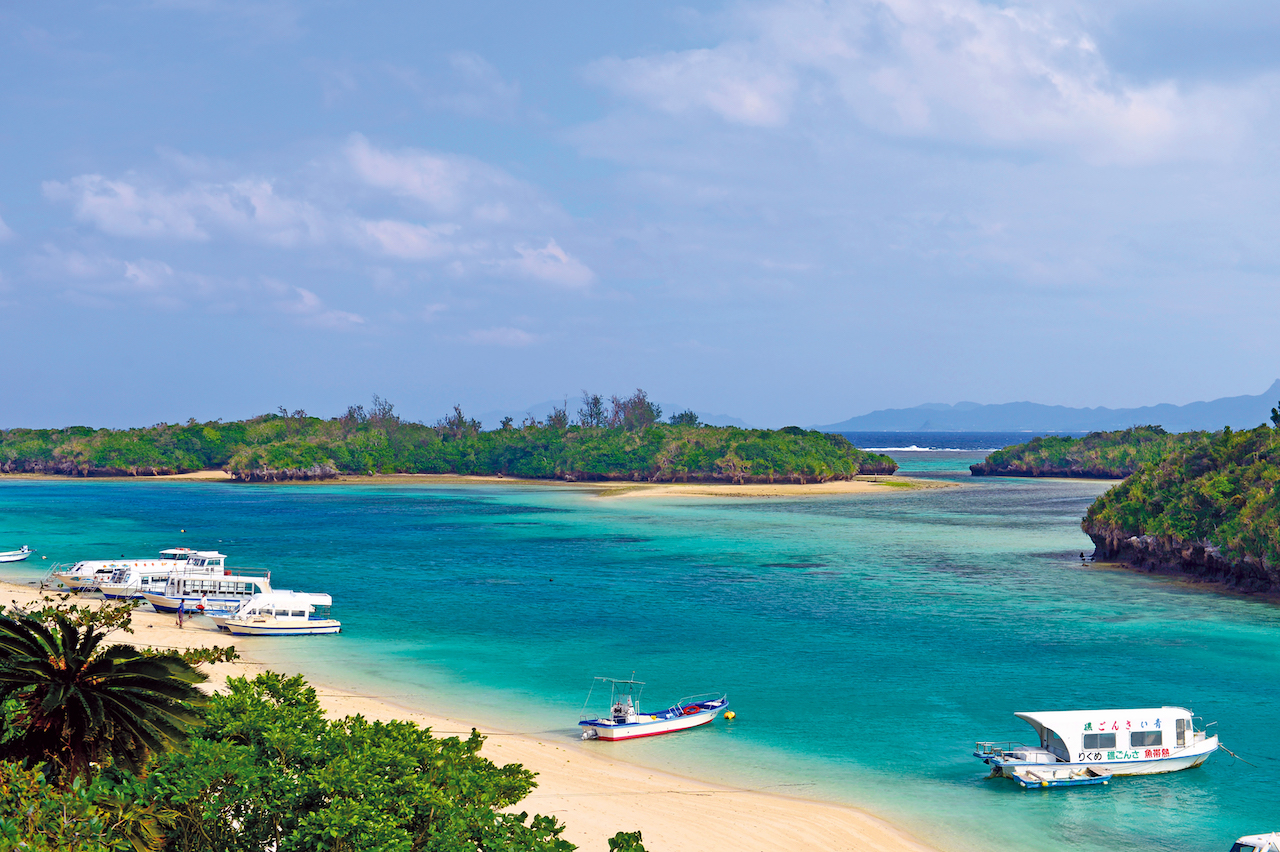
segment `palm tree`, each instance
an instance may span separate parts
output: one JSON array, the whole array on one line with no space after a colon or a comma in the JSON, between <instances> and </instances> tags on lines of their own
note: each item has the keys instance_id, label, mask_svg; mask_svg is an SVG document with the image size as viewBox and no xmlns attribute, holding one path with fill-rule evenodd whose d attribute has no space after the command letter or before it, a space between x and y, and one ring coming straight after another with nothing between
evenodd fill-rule
<instances>
[{"instance_id":1,"label":"palm tree","mask_svg":"<svg viewBox=\"0 0 1280 852\"><path fill-rule=\"evenodd\" d=\"M10 698L18 705L11 731L0 744L0 756L53 764L64 785L79 777L88 779L94 766L108 759L129 772L140 773L151 753L184 749L190 727L204 724L195 709L208 699L194 686L208 677L175 655L148 655L129 645L100 646L106 635L90 624L81 628L57 614L50 625L26 614L0 615L0 702Z\"/></svg>"}]
</instances>

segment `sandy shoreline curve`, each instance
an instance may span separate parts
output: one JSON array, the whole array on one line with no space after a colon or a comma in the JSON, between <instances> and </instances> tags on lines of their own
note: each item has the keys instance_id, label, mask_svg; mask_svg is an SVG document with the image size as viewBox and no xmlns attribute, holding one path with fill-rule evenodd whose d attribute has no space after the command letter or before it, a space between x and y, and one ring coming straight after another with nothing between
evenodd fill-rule
<instances>
[{"instance_id":1,"label":"sandy shoreline curve","mask_svg":"<svg viewBox=\"0 0 1280 852\"><path fill-rule=\"evenodd\" d=\"M512 810L556 816L567 827L563 837L582 849L603 852L615 832L640 830L649 852L671 852L691 848L717 848L746 852L790 852L797 849L837 852L933 852L932 848L887 822L855 808L698 781L590 752L573 744L503 731L432 713L428 708L404 706L311 681L325 710L332 717L360 714L372 720L407 720L429 728L441 736L467 735L474 726L488 736L481 753L497 764L518 763L537 773L537 788ZM242 660L203 667L211 675L207 687L215 689L230 676L254 676L268 667L254 656L254 649L272 641L270 637L234 637L218 631L206 618L191 618L181 630L173 616L140 609L133 614L133 634L118 632L114 641L165 649L234 645ZM29 605L52 593L31 585L0 581L0 605ZM81 603L92 603L98 599L86 597Z\"/></svg>"},{"instance_id":2,"label":"sandy shoreline curve","mask_svg":"<svg viewBox=\"0 0 1280 852\"><path fill-rule=\"evenodd\" d=\"M860 476L854 479L804 483L657 482L625 480L597 481L578 481L527 479L514 477L447 474L407 474L342 475L324 480L294 480L266 484L274 486L291 485L376 484L465 486L472 485L513 485L586 491L597 497L617 498L662 497L779 498L878 493L889 493L900 490L959 487L955 482L892 475ZM171 475L114 477L71 477L53 474L0 474L0 480L103 482L156 482L171 481L232 482L232 475L219 469Z\"/></svg>"}]
</instances>

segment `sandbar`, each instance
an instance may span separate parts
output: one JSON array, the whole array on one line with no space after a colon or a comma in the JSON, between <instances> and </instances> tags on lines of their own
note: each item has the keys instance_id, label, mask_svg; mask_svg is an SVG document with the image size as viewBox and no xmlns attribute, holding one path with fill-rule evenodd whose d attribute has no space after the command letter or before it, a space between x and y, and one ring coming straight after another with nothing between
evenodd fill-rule
<instances>
[{"instance_id":1,"label":"sandbar","mask_svg":"<svg viewBox=\"0 0 1280 852\"><path fill-rule=\"evenodd\" d=\"M327 479L309 480L288 480L270 485L323 485L342 484L466 486L501 484L576 490L607 498L662 498L675 497L728 498L783 498L885 493L901 490L958 487L956 482L898 476L861 476L854 479L801 483L658 482L625 480L575 481L511 477L447 474L405 474L343 475ZM231 482L232 474L219 470L207 470L182 474L99 477L74 477L52 474L0 474L0 479L52 481L114 482L198 481Z\"/></svg>"},{"instance_id":2,"label":"sandbar","mask_svg":"<svg viewBox=\"0 0 1280 852\"><path fill-rule=\"evenodd\" d=\"M432 713L429 708L404 706L311 681L325 710L334 718L358 713L373 720L407 720L429 728L439 736L468 735L474 726L488 737L481 753L497 764L518 763L537 773L537 789L511 810L553 815L566 825L565 838L582 849L605 852L608 838L620 831L641 831L645 847L652 852L674 852L694 848L725 849L737 852L787 852L802 849L812 852L932 852L932 848L887 822L855 808L710 783L670 774L590 752L573 744L507 732ZM117 633L113 641L166 649L235 645L242 660L203 667L211 676L207 687L216 689L228 676L255 676L267 667L254 657L254 647L273 641L270 637L230 637L202 617L190 618L180 630L174 617L139 608L133 615L133 634ZM0 581L0 604L29 604L48 594L33 586ZM80 603L96 600L87 596Z\"/></svg>"}]
</instances>

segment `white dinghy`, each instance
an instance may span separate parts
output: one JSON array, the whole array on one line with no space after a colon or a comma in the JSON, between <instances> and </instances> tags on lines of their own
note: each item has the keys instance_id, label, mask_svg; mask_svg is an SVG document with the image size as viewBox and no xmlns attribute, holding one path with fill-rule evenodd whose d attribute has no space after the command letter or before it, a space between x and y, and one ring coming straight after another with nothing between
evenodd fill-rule
<instances>
[{"instance_id":1,"label":"white dinghy","mask_svg":"<svg viewBox=\"0 0 1280 852\"><path fill-rule=\"evenodd\" d=\"M596 677L586 700L582 720L578 723L583 727L582 740L599 739L613 741L644 737L684 730L709 723L728 706L726 694L709 693L687 697L665 709L654 712L639 711L638 706L644 682ZM588 718L586 711L595 688L606 683L610 688L609 713L596 718Z\"/></svg>"},{"instance_id":2,"label":"white dinghy","mask_svg":"<svg viewBox=\"0 0 1280 852\"><path fill-rule=\"evenodd\" d=\"M8 563L22 561L26 560L34 551L25 544L19 550L6 552L0 552L0 563Z\"/></svg>"},{"instance_id":3,"label":"white dinghy","mask_svg":"<svg viewBox=\"0 0 1280 852\"><path fill-rule=\"evenodd\" d=\"M1231 848L1230 852L1280 852L1280 832L1272 832L1263 834L1251 835L1239 838Z\"/></svg>"},{"instance_id":4,"label":"white dinghy","mask_svg":"<svg viewBox=\"0 0 1280 852\"><path fill-rule=\"evenodd\" d=\"M1031 725L1039 737L1038 746L1012 742L977 742L973 755L992 767L992 774L1012 778L1027 786L1072 786L1068 783L1024 784L1034 773L1044 778L1080 783L1100 783L1112 776L1168 773L1198 766L1219 748L1218 735L1208 733L1189 709L1167 706L1162 708L1034 712L1023 712L1014 714Z\"/></svg>"}]
</instances>

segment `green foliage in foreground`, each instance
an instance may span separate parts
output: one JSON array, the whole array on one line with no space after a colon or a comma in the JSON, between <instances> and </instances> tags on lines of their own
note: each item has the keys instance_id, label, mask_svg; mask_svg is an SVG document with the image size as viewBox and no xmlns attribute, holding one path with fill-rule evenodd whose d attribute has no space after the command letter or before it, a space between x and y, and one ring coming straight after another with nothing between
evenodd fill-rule
<instances>
[{"instance_id":1,"label":"green foliage in foreground","mask_svg":"<svg viewBox=\"0 0 1280 852\"><path fill-rule=\"evenodd\" d=\"M20 837L31 852L165 849L180 852L241 852L247 850L354 852L454 852L459 849L497 852L568 852L576 847L560 836L565 828L552 817L509 812L535 787L533 773L517 765L498 766L478 755L484 738L474 732L466 739L432 737L428 731L406 722L371 722L359 716L329 720L319 706L315 691L299 678L266 673L252 680L230 679L227 692L212 696L187 753L169 752L154 759L144 779L110 771L90 784L61 789L50 786L40 773L0 761L0 848L13 848ZM609 843L610 849L644 852L639 833L619 833Z\"/></svg>"},{"instance_id":2,"label":"green foliage in foreground","mask_svg":"<svg viewBox=\"0 0 1280 852\"><path fill-rule=\"evenodd\" d=\"M1160 426L1138 426L1119 431L1092 433L1082 438L1059 436L1037 437L1027 443L1008 447L990 454L983 462L970 466L973 475L1068 476L1108 478L1125 478L1144 465L1158 462L1177 450L1199 445L1207 439L1205 432L1168 433Z\"/></svg>"},{"instance_id":3,"label":"green foliage in foreground","mask_svg":"<svg viewBox=\"0 0 1280 852\"><path fill-rule=\"evenodd\" d=\"M888 457L860 451L842 436L798 429L760 430L700 425L692 412L681 412L664 423L639 390L633 398L615 401L611 413L595 395L574 426L560 408L543 424L531 418L519 427L507 420L502 427L488 432L458 409L432 426L400 419L390 404L376 398L371 412L353 405L344 416L323 421L302 411L267 415L236 423L162 424L144 429L114 430L79 427L46 430L14 429L0 431L0 471L98 475L164 474L223 468L244 479L318 478L339 473L441 473L591 480L598 479L760 481L820 481L894 472L898 466Z\"/></svg>"},{"instance_id":4,"label":"green foliage in foreground","mask_svg":"<svg viewBox=\"0 0 1280 852\"><path fill-rule=\"evenodd\" d=\"M1251 558L1273 566L1280 565L1280 421L1275 430L1264 426L1237 433L1228 428L1209 436L1202 433L1152 463L1146 464L1122 483L1106 493L1089 508L1082 525L1086 532L1111 529L1134 535L1149 535L1186 543L1198 542L1216 545L1229 561Z\"/></svg>"},{"instance_id":5,"label":"green foliage in foreground","mask_svg":"<svg viewBox=\"0 0 1280 852\"><path fill-rule=\"evenodd\" d=\"M225 692L207 697L190 686L206 677L191 666L201 659L234 659L233 648L181 655L103 644L106 629L131 630L132 604L109 604L95 609L48 598L25 610L15 607L0 617L0 850L21 849L31 852L245 852L262 849L411 852L567 852L575 847L560 837L565 828L552 817L509 812L534 788L534 773L514 764L499 767L479 755L483 737L439 739L409 722L369 722L359 716L327 720L312 689L300 678L267 673L252 680L230 678ZM620 832L608 842L611 851L644 852L639 832Z\"/></svg>"},{"instance_id":6,"label":"green foliage in foreground","mask_svg":"<svg viewBox=\"0 0 1280 852\"><path fill-rule=\"evenodd\" d=\"M175 654L144 654L130 645L104 645L106 633L93 626L79 627L58 613L48 622L24 614L0 615L0 697L11 723L0 735L0 757L50 766L53 777L63 785L93 776L93 766L109 763L132 772L139 772L153 754L184 748L191 728L201 723L196 711L205 697L194 685L207 677Z\"/></svg>"}]
</instances>

